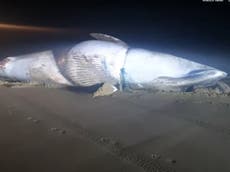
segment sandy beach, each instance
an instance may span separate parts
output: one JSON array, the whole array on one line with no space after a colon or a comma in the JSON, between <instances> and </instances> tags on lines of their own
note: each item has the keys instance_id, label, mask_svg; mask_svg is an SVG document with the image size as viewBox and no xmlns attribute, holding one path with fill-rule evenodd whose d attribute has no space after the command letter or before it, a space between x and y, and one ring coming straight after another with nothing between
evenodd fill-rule
<instances>
[{"instance_id":1,"label":"sandy beach","mask_svg":"<svg viewBox=\"0 0 230 172\"><path fill-rule=\"evenodd\" d=\"M0 117L0 171L9 172L18 171L29 172L54 171L58 172L94 171L115 171L128 171L132 172L155 171L201 172L205 171L214 172L219 171L226 172L230 171L229 159L230 155L230 127L230 115L229 96L211 96L199 94L183 93L147 92L139 91L131 93L126 92L122 93L118 92L111 96L92 98L92 94L75 92L64 89L42 88L0 88L0 106L1 110Z\"/></svg>"}]
</instances>

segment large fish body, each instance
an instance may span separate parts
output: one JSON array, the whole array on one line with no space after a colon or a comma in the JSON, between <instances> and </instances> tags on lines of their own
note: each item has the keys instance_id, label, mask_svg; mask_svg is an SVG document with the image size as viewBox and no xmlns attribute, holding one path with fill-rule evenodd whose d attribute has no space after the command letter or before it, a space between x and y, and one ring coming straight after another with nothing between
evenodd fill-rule
<instances>
[{"instance_id":1,"label":"large fish body","mask_svg":"<svg viewBox=\"0 0 230 172\"><path fill-rule=\"evenodd\" d=\"M149 88L164 89L183 90L192 86L205 86L214 85L219 80L227 76L227 73L209 66L201 64L168 54L160 53L138 48L130 48L125 43L114 37L102 34L96 34L91 36L93 36L99 40L84 41L74 46L61 58L56 58L55 62L52 51L44 52L18 57L14 57L8 58L9 61L0 68L0 76L4 76L10 78L23 81L24 80L28 81L32 80L45 82L45 80L51 80L57 83L66 85L81 86L85 87L107 82L115 85L120 83L122 74L126 84L131 86L135 85L139 88ZM122 69L125 73L120 73Z\"/></svg>"}]
</instances>

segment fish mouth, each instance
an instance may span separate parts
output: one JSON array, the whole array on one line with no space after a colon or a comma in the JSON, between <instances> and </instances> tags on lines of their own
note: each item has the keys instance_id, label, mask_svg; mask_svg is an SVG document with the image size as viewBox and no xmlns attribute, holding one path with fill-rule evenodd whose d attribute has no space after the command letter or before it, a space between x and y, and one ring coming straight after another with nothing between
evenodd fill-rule
<instances>
[{"instance_id":1,"label":"fish mouth","mask_svg":"<svg viewBox=\"0 0 230 172\"><path fill-rule=\"evenodd\" d=\"M186 77L190 78L202 76L204 77L206 76L208 78L218 78L216 79L221 78L219 79L225 78L228 74L226 72L215 69L197 69L199 70L194 70L188 73L183 77L188 78Z\"/></svg>"},{"instance_id":2,"label":"fish mouth","mask_svg":"<svg viewBox=\"0 0 230 172\"><path fill-rule=\"evenodd\" d=\"M157 85L162 88L185 87L191 86L195 86L197 85L205 87L215 85L217 81L218 81L224 78L228 75L227 73L216 69L200 69L198 70L194 70L188 73L183 76L179 77L167 77L161 76L163 77L158 77L155 81L156 85Z\"/></svg>"}]
</instances>

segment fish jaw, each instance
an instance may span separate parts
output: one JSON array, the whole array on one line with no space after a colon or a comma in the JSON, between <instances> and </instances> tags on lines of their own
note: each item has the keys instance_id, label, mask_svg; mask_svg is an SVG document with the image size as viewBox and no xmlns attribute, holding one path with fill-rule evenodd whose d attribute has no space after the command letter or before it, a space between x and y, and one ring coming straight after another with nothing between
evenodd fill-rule
<instances>
[{"instance_id":1,"label":"fish jaw","mask_svg":"<svg viewBox=\"0 0 230 172\"><path fill-rule=\"evenodd\" d=\"M228 74L224 72L216 69L212 69L208 70L203 70L202 72L192 73L194 74L189 74L183 77L176 78L170 77L160 77L152 81L154 82L150 83L156 88L166 90L166 89L171 90L185 90L191 86L204 87L215 85L217 82L218 81L226 77L227 75Z\"/></svg>"}]
</instances>

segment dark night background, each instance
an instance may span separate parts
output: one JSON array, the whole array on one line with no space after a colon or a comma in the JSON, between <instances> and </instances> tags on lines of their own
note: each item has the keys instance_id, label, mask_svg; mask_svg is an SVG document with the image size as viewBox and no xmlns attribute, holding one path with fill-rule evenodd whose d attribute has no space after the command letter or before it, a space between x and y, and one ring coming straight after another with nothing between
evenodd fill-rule
<instances>
[{"instance_id":1,"label":"dark night background","mask_svg":"<svg viewBox=\"0 0 230 172\"><path fill-rule=\"evenodd\" d=\"M67 30L60 33L41 33L29 31L8 31L0 28L0 57L10 56L57 47L69 45L76 43L83 40L90 39L87 33L94 32L100 32L114 35L126 42L132 47L140 47L172 54L179 56L212 66L230 72L230 24L229 20L230 14L230 3L226 0L223 2L202 2L202 0L178 1L152 1L152 3L141 1L97 1L82 0L80 1L62 1L58 2L38 1L29 1L11 2L13 1L0 2L0 23L7 23L14 24L64 28Z\"/></svg>"}]
</instances>

